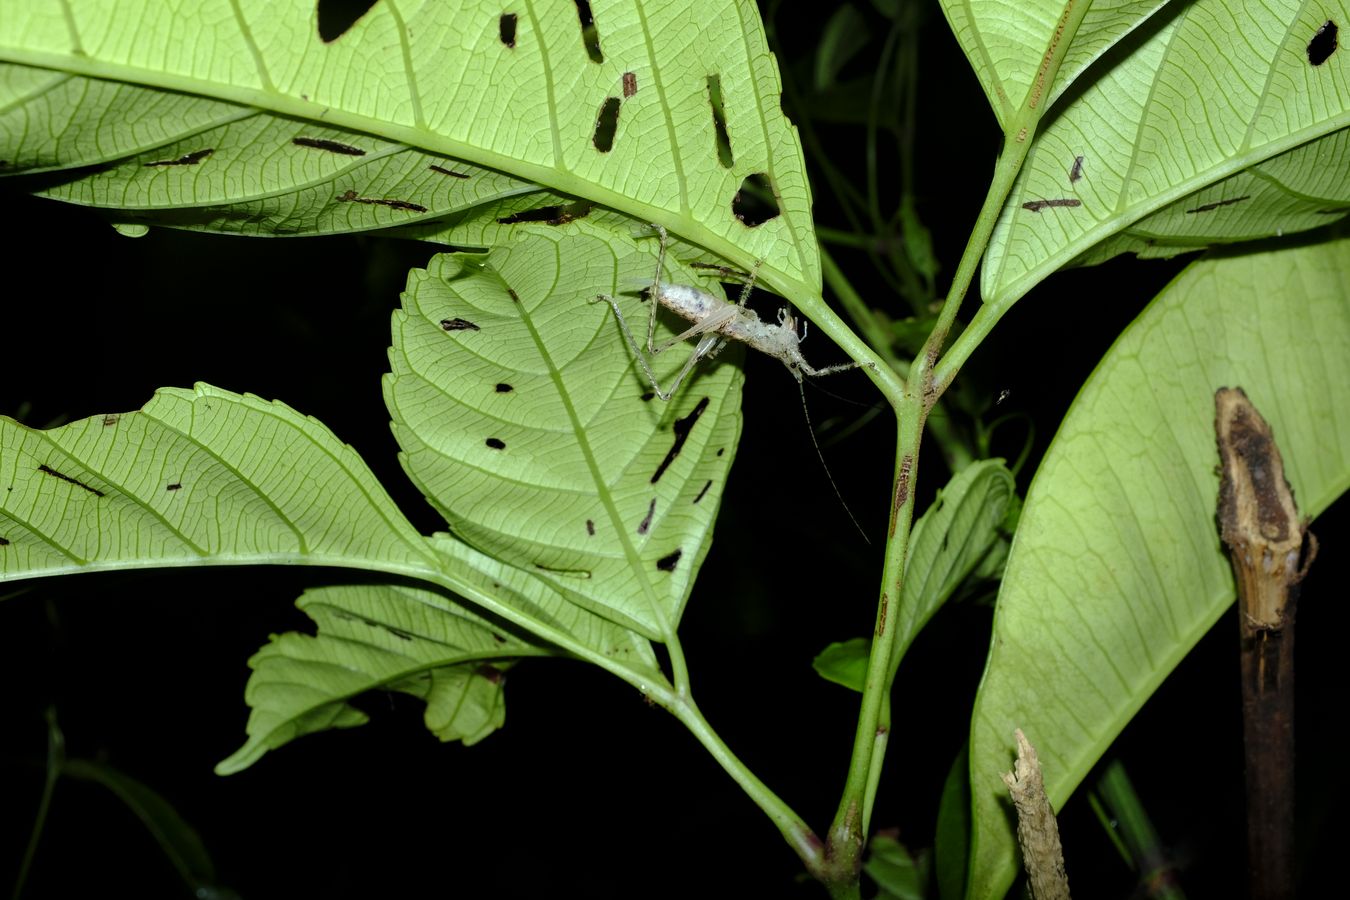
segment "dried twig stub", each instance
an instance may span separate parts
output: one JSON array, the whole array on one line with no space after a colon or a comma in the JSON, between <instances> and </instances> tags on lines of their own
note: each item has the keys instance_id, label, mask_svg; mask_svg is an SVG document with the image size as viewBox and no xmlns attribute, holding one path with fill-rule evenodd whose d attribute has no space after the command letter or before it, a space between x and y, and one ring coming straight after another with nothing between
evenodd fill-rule
<instances>
[{"instance_id":1,"label":"dried twig stub","mask_svg":"<svg viewBox=\"0 0 1350 900\"><path fill-rule=\"evenodd\" d=\"M1271 429L1240 388L1224 388L1216 392L1216 432L1222 467L1218 514L1222 540L1228 546L1237 584L1245 745L1248 836L1249 896L1256 900L1294 897L1293 799L1294 625L1297 588L1316 552L1316 538L1310 537L1308 557L1300 564L1306 530L1284 474L1282 459Z\"/></svg>"},{"instance_id":2,"label":"dried twig stub","mask_svg":"<svg viewBox=\"0 0 1350 900\"><path fill-rule=\"evenodd\" d=\"M1064 859L1054 812L1044 789L1043 779L1036 751L1018 728L1015 732L1018 755L1013 771L1001 776L1009 791L1018 816L1018 841L1021 848L1032 900L1069 900L1070 896Z\"/></svg>"}]
</instances>

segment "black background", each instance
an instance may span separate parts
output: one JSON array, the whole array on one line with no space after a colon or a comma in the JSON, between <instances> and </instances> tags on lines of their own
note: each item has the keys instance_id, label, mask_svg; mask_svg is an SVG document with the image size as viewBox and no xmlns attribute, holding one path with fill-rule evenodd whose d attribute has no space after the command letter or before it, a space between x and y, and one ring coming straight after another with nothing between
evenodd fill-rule
<instances>
[{"instance_id":1,"label":"black background","mask_svg":"<svg viewBox=\"0 0 1350 900\"><path fill-rule=\"evenodd\" d=\"M87 576L5 586L13 598L0 605L0 714L6 724L0 769L0 874L16 871L43 783L44 709L55 706L72 756L100 757L161 792L199 830L224 882L245 897L481 896L823 896L765 818L673 719L606 674L577 662L524 662L509 675L507 727L474 748L440 744L421 727L419 703L381 694L366 699L370 725L301 739L228 779L211 768L244 741L246 660L273 632L310 627L292 600L336 573L281 567ZM422 531L441 524L399 469L378 380L387 367L388 321L409 267L424 265L437 248L377 238L252 239L156 230L138 241L117 236L94 212L6 193L9 223L0 414L31 404L25 422L34 426L141 407L156 388L204 382L281 400L320 420L357 449ZM830 488L807 435L795 384L775 359L747 357L746 428L712 545L682 626L699 702L712 724L760 777L820 829L830 821L847 765L858 698L814 675L809 661L827 642L867 633L871 625L889 497L892 437L886 414L826 451L835 479L873 543L860 541ZM1124 760L1193 897L1232 896L1241 888L1243 830L1235 624L1227 614L1132 723L1111 752ZM1117 260L1099 268L1056 274L1008 315L971 365L969 378L1035 422L1038 458L1082 382L1113 339L1181 265ZM913 847L929 845L941 781L963 739L989 633L989 608L958 604L941 613L906 658L896 687L894 739L873 825L896 826ZM983 96L936 9L925 23L918 132L919 212L933 232L946 284L979 206L999 141ZM1343 501L1314 526L1325 546L1300 609L1300 826L1306 878L1326 868L1337 804L1345 799L1345 774L1331 756L1342 674L1334 663L1345 621L1338 543L1347 523ZM61 781L25 897L187 895L173 871L136 819L97 786ZM1135 883L1079 795L1062 812L1069 871L1079 897L1130 897ZM779 65L801 77L830 5L794 5L777 30ZM858 417L877 397L863 376L845 375L806 393L816 424ZM862 167L858 128L822 127L838 165ZM874 305L889 303L859 255L835 254ZM921 504L945 477L935 452L925 454ZM832 198L815 179L818 220L841 227ZM814 364L831 361L820 337L804 347Z\"/></svg>"}]
</instances>

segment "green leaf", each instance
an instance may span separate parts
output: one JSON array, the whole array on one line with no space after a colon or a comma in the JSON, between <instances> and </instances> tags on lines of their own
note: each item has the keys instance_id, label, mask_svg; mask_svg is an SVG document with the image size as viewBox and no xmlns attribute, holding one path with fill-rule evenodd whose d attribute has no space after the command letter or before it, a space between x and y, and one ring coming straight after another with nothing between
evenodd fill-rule
<instances>
[{"instance_id":1,"label":"green leaf","mask_svg":"<svg viewBox=\"0 0 1350 900\"><path fill-rule=\"evenodd\" d=\"M1068 7L1082 0L1020 0L1016 4L1000 0L942 0L941 5L953 32L974 69L1002 128L1030 91L1046 52ZM1123 38L1148 20L1168 0L1096 0L1088 10L1041 106L1048 109L1082 73Z\"/></svg>"},{"instance_id":2,"label":"green leaf","mask_svg":"<svg viewBox=\"0 0 1350 900\"><path fill-rule=\"evenodd\" d=\"M635 635L574 605L530 572L520 571L447 537L423 538L403 517L357 454L318 422L280 404L199 384L194 390L162 389L140 412L96 416L42 432L0 417L0 554L0 581L99 570L174 566L300 564L354 568L419 579L448 590L525 631L608 668L660 677L649 645Z\"/></svg>"},{"instance_id":3,"label":"green leaf","mask_svg":"<svg viewBox=\"0 0 1350 900\"><path fill-rule=\"evenodd\" d=\"M77 779L97 783L108 789L141 821L187 885L202 892L198 896L210 896L222 890L215 884L216 877L213 862L198 833L163 796L145 784L104 763L80 759L67 759L62 766L62 774Z\"/></svg>"},{"instance_id":4,"label":"green leaf","mask_svg":"<svg viewBox=\"0 0 1350 900\"><path fill-rule=\"evenodd\" d=\"M915 206L915 199L913 193L905 193L899 210L902 236L907 257L917 273L931 286L933 280L940 269L940 265L933 249L931 232L919 216Z\"/></svg>"},{"instance_id":5,"label":"green leaf","mask_svg":"<svg viewBox=\"0 0 1350 900\"><path fill-rule=\"evenodd\" d=\"M1071 96L1036 137L995 229L982 269L982 292L986 302L1011 302L1055 270L1129 226L1140 229L1125 247L1112 243L1109 253L1153 242L1187 246L1287 233L1324 225L1350 208L1344 173L1350 165L1350 140L1339 134L1350 124L1350 86L1337 56L1321 66L1311 65L1305 47L1327 17L1322 8L1288 0L1256 5L1215 0L1198 0L1172 8L1120 43L1093 82ZM1069 177L1081 155L1081 178ZM1079 204L1042 206L1045 201Z\"/></svg>"},{"instance_id":6,"label":"green leaf","mask_svg":"<svg viewBox=\"0 0 1350 900\"><path fill-rule=\"evenodd\" d=\"M1303 514L1316 516L1350 485L1350 305L1350 238L1327 243L1207 258L1188 267L1123 334L1080 393L1043 462L1028 493L997 606L991 654L973 716L971 768L975 814L971 898L1001 897L1016 872L1014 845L999 776L1012 759L1012 731L1019 726L1037 747L1051 801L1057 809L1165 677L1233 602L1232 575L1214 523L1218 483L1212 394L1221 386L1242 386L1272 425Z\"/></svg>"},{"instance_id":7,"label":"green leaf","mask_svg":"<svg viewBox=\"0 0 1350 900\"><path fill-rule=\"evenodd\" d=\"M369 567L418 574L436 569L436 557L392 502L358 455L322 425L282 404L198 384L194 390L161 389L140 412L95 416L42 432L0 417L0 539L0 580L96 570L168 566L277 563Z\"/></svg>"},{"instance_id":8,"label":"green leaf","mask_svg":"<svg viewBox=\"0 0 1350 900\"><path fill-rule=\"evenodd\" d=\"M814 78L814 90L821 91L834 87L839 71L851 61L868 42L871 36L864 18L851 3L845 3L835 10L826 24L816 51Z\"/></svg>"},{"instance_id":9,"label":"green leaf","mask_svg":"<svg viewBox=\"0 0 1350 900\"><path fill-rule=\"evenodd\" d=\"M251 709L247 744L216 767L219 774L230 774L252 765L265 751L275 749L306 733L365 724L367 716L348 702L357 695L382 687L407 693L427 701L426 725L443 740L479 741L505 721L501 695L503 669L516 657L556 653L526 642L436 592L407 585L369 584L324 587L307 590L296 603L319 627L316 637L293 632L277 635L249 660L252 673L244 696Z\"/></svg>"},{"instance_id":10,"label":"green leaf","mask_svg":"<svg viewBox=\"0 0 1350 900\"><path fill-rule=\"evenodd\" d=\"M953 762L945 779L939 804L934 841L934 874L941 900L953 900L964 897L969 857L971 814L971 801L969 775L969 743L962 745Z\"/></svg>"},{"instance_id":11,"label":"green leaf","mask_svg":"<svg viewBox=\"0 0 1350 900\"><path fill-rule=\"evenodd\" d=\"M232 103L120 82L81 77L52 69L0 63L0 156L3 174L29 174L98 166L150 151L253 115L255 110Z\"/></svg>"},{"instance_id":12,"label":"green leaf","mask_svg":"<svg viewBox=\"0 0 1350 900\"><path fill-rule=\"evenodd\" d=\"M1350 166L1350 130L1342 129L1276 156L1194 193L1140 220L1076 258L1073 265L1095 264L1127 251L1145 258L1165 257L1219 243L1230 243L1320 227L1350 212L1350 181L1343 175Z\"/></svg>"},{"instance_id":13,"label":"green leaf","mask_svg":"<svg viewBox=\"0 0 1350 900\"><path fill-rule=\"evenodd\" d=\"M843 642L832 642L813 659L813 668L822 678L861 693L865 686L867 664L871 641L866 638L853 638Z\"/></svg>"},{"instance_id":14,"label":"green leaf","mask_svg":"<svg viewBox=\"0 0 1350 900\"><path fill-rule=\"evenodd\" d=\"M928 621L972 573L986 563L987 557L1001 546L1001 529L1015 490L1014 478L1000 459L977 461L954 475L913 527L901 600L893 612L897 631L891 663L892 680L906 650ZM856 638L830 644L812 662L821 677L860 692L864 689L870 638Z\"/></svg>"},{"instance_id":15,"label":"green leaf","mask_svg":"<svg viewBox=\"0 0 1350 900\"><path fill-rule=\"evenodd\" d=\"M14 63L0 77L0 146L19 147L24 166L63 166L73 146L87 159L97 128L90 125L114 100L135 114L109 118L118 138L96 153L111 161L187 139L188 154L205 149L188 139L218 125L234 141L245 134L229 126L231 117L255 110L364 136L390 156L387 173L365 165L350 188L314 187L305 213L349 191L389 190L366 199L395 200L437 210L441 193L459 189L397 147L411 147L619 209L641 222L655 221L745 268L763 258L762 279L799 297L819 296L820 269L800 144L780 108L780 79L752 0L706 0L690 5L638 2L593 8L595 46L589 52L575 5L555 2L510 12L499 3L376 4L341 35L326 43L318 34L315 3L263 4L221 0L170 6L151 0L42 0L10 8L0 22L0 61ZM204 174L242 156L221 151L187 165L155 167L147 182L152 193L178 180L222 184L229 176ZM246 152L275 159L260 186L264 191L294 191L285 161L293 152L266 117L256 119L269 140ZM331 211L329 229L393 224L414 210L352 200ZM738 219L733 206L752 174L768 180L780 214L751 228ZM720 83L732 165L719 160L709 77ZM151 127L136 128L144 95L115 82L170 92L147 103ZM597 141L598 125L617 109L610 148ZM509 13L515 30L508 41L502 17Z\"/></svg>"},{"instance_id":16,"label":"green leaf","mask_svg":"<svg viewBox=\"0 0 1350 900\"><path fill-rule=\"evenodd\" d=\"M618 296L626 281L649 284L655 268L655 238L636 248L632 239L581 220L560 228L544 228L488 255L442 255L410 275L403 311L395 314L391 368L384 388L406 471L461 539L491 555L533 573L574 602L649 637L661 639L678 624L696 572L709 546L713 521L739 436L741 371L734 366L707 362L669 404L656 400L607 304L593 301L599 293ZM656 375L667 385L693 349L680 344L655 359ZM668 252L667 279L696 284L699 276ZM632 332L645 334L644 304L623 298Z\"/></svg>"},{"instance_id":17,"label":"green leaf","mask_svg":"<svg viewBox=\"0 0 1350 900\"><path fill-rule=\"evenodd\" d=\"M186 136L36 192L39 196L117 211L120 217L146 223L231 234L300 236L375 230L457 214L505 199L525 196L534 206L545 193L536 184L369 135L241 109L247 116L201 133L185 128ZM107 124L99 132L118 130Z\"/></svg>"},{"instance_id":18,"label":"green leaf","mask_svg":"<svg viewBox=\"0 0 1350 900\"><path fill-rule=\"evenodd\" d=\"M868 855L863 864L864 871L878 886L877 900L922 900L926 895L928 872L927 860L921 856L916 859L902 843L886 833L878 833L868 842Z\"/></svg>"},{"instance_id":19,"label":"green leaf","mask_svg":"<svg viewBox=\"0 0 1350 900\"><path fill-rule=\"evenodd\" d=\"M894 611L896 635L891 663L892 680L906 650L928 621L998 544L1001 527L1010 503L1015 499L1015 481L1001 459L979 460L954 475L912 529L909 553L899 607Z\"/></svg>"}]
</instances>

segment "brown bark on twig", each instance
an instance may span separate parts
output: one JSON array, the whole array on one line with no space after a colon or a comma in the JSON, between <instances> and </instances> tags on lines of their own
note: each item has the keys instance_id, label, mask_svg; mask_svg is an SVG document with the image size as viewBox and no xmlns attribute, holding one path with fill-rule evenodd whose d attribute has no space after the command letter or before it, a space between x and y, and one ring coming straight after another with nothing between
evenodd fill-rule
<instances>
[{"instance_id":1,"label":"brown bark on twig","mask_svg":"<svg viewBox=\"0 0 1350 900\"><path fill-rule=\"evenodd\" d=\"M1020 729L1014 732L1019 754L1012 772L1003 774L1002 778L1009 791L1018 815L1018 837L1032 900L1071 900L1055 814L1044 789L1042 774L1035 750Z\"/></svg>"},{"instance_id":2,"label":"brown bark on twig","mask_svg":"<svg viewBox=\"0 0 1350 900\"><path fill-rule=\"evenodd\" d=\"M1224 388L1216 392L1216 431L1222 463L1218 516L1223 541L1227 546L1237 582L1246 774L1249 894L1253 900L1293 898L1295 881L1293 844L1294 746L1294 618L1298 585L1316 553L1316 539L1309 535L1309 557L1299 566L1305 533L1271 429L1240 388Z\"/></svg>"}]
</instances>

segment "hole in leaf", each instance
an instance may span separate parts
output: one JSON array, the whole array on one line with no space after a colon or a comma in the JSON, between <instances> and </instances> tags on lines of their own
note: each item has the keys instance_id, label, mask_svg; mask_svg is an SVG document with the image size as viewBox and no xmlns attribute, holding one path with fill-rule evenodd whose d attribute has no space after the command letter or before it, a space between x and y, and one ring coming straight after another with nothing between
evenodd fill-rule
<instances>
[{"instance_id":1,"label":"hole in leaf","mask_svg":"<svg viewBox=\"0 0 1350 900\"><path fill-rule=\"evenodd\" d=\"M588 0L574 0L578 14L584 46L591 61L598 64L603 62L603 55L601 50L599 37Z\"/></svg>"},{"instance_id":2,"label":"hole in leaf","mask_svg":"<svg viewBox=\"0 0 1350 900\"><path fill-rule=\"evenodd\" d=\"M652 498L650 502L648 510L645 516L637 528L637 534L642 535L646 535L650 528L654 515L656 503L656 499Z\"/></svg>"},{"instance_id":3,"label":"hole in leaf","mask_svg":"<svg viewBox=\"0 0 1350 900\"><path fill-rule=\"evenodd\" d=\"M682 554L682 549L678 549L656 561L656 566L660 571L673 572Z\"/></svg>"},{"instance_id":4,"label":"hole in leaf","mask_svg":"<svg viewBox=\"0 0 1350 900\"><path fill-rule=\"evenodd\" d=\"M1204 204L1192 209L1185 210L1185 214L1193 214L1209 212L1222 207L1234 204L1250 199L1250 194L1238 197L1220 200Z\"/></svg>"},{"instance_id":5,"label":"hole in leaf","mask_svg":"<svg viewBox=\"0 0 1350 900\"><path fill-rule=\"evenodd\" d=\"M709 398L704 396L687 415L675 421L672 426L674 438L670 449L651 477L650 483L656 484L667 469L674 461L681 451L695 425L709 405Z\"/></svg>"},{"instance_id":6,"label":"hole in leaf","mask_svg":"<svg viewBox=\"0 0 1350 900\"><path fill-rule=\"evenodd\" d=\"M508 393L514 390L513 386L507 383L496 383L496 391L499 393Z\"/></svg>"},{"instance_id":7,"label":"hole in leaf","mask_svg":"<svg viewBox=\"0 0 1350 900\"><path fill-rule=\"evenodd\" d=\"M731 204L734 215L748 227L756 227L781 213L771 182L765 173L756 173L745 178L734 196Z\"/></svg>"},{"instance_id":8,"label":"hole in leaf","mask_svg":"<svg viewBox=\"0 0 1350 900\"><path fill-rule=\"evenodd\" d=\"M487 438L485 442L488 447L497 450L503 450L506 446L505 442L495 437Z\"/></svg>"},{"instance_id":9,"label":"hole in leaf","mask_svg":"<svg viewBox=\"0 0 1350 900\"><path fill-rule=\"evenodd\" d=\"M513 13L505 13L500 16L499 23L499 33L501 42L509 48L514 48L516 35L517 23L518 16Z\"/></svg>"},{"instance_id":10,"label":"hole in leaf","mask_svg":"<svg viewBox=\"0 0 1350 900\"><path fill-rule=\"evenodd\" d=\"M719 75L709 75L706 80L715 133L715 144L719 161L724 168L730 169L735 164L727 130L720 79Z\"/></svg>"},{"instance_id":11,"label":"hole in leaf","mask_svg":"<svg viewBox=\"0 0 1350 900\"><path fill-rule=\"evenodd\" d=\"M619 98L613 97L607 97L599 111L593 136L593 144L597 150L603 153L609 152L612 148L616 131L621 102Z\"/></svg>"},{"instance_id":12,"label":"hole in leaf","mask_svg":"<svg viewBox=\"0 0 1350 900\"><path fill-rule=\"evenodd\" d=\"M1338 27L1334 21L1328 19L1316 32L1307 46L1306 50L1309 61L1313 66L1319 66L1325 62L1338 47Z\"/></svg>"},{"instance_id":13,"label":"hole in leaf","mask_svg":"<svg viewBox=\"0 0 1350 900\"><path fill-rule=\"evenodd\" d=\"M514 224L526 222L540 222L556 226L565 224L588 215L592 207L589 203L580 200L565 206L551 205L523 211L497 219L498 224Z\"/></svg>"},{"instance_id":14,"label":"hole in leaf","mask_svg":"<svg viewBox=\"0 0 1350 900\"><path fill-rule=\"evenodd\" d=\"M438 165L430 165L428 170L444 175L461 179L470 179L470 175L454 171Z\"/></svg>"},{"instance_id":15,"label":"hole in leaf","mask_svg":"<svg viewBox=\"0 0 1350 900\"><path fill-rule=\"evenodd\" d=\"M635 73L630 71L623 74L622 79L622 87L624 98L630 98L636 94L637 90L637 78Z\"/></svg>"},{"instance_id":16,"label":"hole in leaf","mask_svg":"<svg viewBox=\"0 0 1350 900\"><path fill-rule=\"evenodd\" d=\"M692 502L695 504L699 503L712 485L712 479L707 480L702 488Z\"/></svg>"},{"instance_id":17,"label":"hole in leaf","mask_svg":"<svg viewBox=\"0 0 1350 900\"><path fill-rule=\"evenodd\" d=\"M321 150L343 155L358 156L363 156L367 153L363 149L331 140L300 136L292 139L292 144L297 146Z\"/></svg>"},{"instance_id":18,"label":"hole in leaf","mask_svg":"<svg viewBox=\"0 0 1350 900\"><path fill-rule=\"evenodd\" d=\"M317 0L317 24L319 37L326 43L332 43L349 31L356 22L375 5L376 0Z\"/></svg>"}]
</instances>

